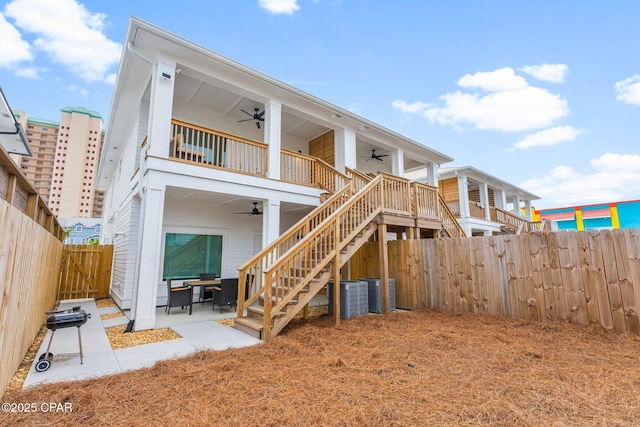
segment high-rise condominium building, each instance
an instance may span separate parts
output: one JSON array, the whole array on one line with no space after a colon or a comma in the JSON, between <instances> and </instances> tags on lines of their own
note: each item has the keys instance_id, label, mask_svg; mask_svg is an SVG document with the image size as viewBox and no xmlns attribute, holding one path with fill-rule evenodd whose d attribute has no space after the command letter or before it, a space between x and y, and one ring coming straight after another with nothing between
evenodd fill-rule
<instances>
[{"instance_id":1,"label":"high-rise condominium building","mask_svg":"<svg viewBox=\"0 0 640 427\"><path fill-rule=\"evenodd\" d=\"M60 122L31 118L23 111L17 111L16 116L27 134L34 156L30 157L23 156L19 160L22 172L35 186L53 213L60 218L79 217L89 217L98 218L102 217L102 209L105 191L94 189L94 180L98 165L104 134L102 130L103 122L100 113L81 107L66 107L61 110Z\"/></svg>"}]
</instances>

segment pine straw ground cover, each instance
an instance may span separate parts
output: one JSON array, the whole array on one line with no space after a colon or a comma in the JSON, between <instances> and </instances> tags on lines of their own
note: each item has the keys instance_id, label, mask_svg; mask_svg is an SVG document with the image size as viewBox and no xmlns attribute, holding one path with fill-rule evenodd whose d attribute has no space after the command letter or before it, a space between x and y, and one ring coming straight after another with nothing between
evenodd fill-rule
<instances>
[{"instance_id":1,"label":"pine straw ground cover","mask_svg":"<svg viewBox=\"0 0 640 427\"><path fill-rule=\"evenodd\" d=\"M5 395L4 402L70 402L74 411L69 413L0 414L0 420L8 425L119 425L354 426L477 425L536 426L601 425L628 426L640 424L640 341L631 335L616 335L599 329L569 324L541 324L488 316L456 315L424 311L365 316L345 321L336 329L328 316L294 323L271 343L220 352L201 352L183 359L161 362L150 368L86 381L48 385Z\"/></svg>"}]
</instances>

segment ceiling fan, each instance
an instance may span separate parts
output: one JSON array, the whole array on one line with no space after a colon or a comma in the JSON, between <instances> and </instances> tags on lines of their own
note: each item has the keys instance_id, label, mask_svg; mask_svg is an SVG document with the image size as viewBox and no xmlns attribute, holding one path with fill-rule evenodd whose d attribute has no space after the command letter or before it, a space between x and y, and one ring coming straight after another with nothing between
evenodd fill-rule
<instances>
[{"instance_id":1,"label":"ceiling fan","mask_svg":"<svg viewBox=\"0 0 640 427\"><path fill-rule=\"evenodd\" d=\"M242 122L254 120L258 129L260 129L260 121L264 122L264 117L265 111L259 112L261 110L258 107L254 108L254 114L252 114L242 109L240 110L251 117L252 118L240 120L237 122Z\"/></svg>"},{"instance_id":2,"label":"ceiling fan","mask_svg":"<svg viewBox=\"0 0 640 427\"><path fill-rule=\"evenodd\" d=\"M381 155L376 154L376 150L374 149L372 149L371 157L366 160L365 162L370 161L368 160L374 159L379 161L383 161L383 158L388 156L388 154L379 154Z\"/></svg>"},{"instance_id":3,"label":"ceiling fan","mask_svg":"<svg viewBox=\"0 0 640 427\"><path fill-rule=\"evenodd\" d=\"M253 202L254 207L253 208L251 211L243 212L234 212L234 214L244 214L252 216L261 215L264 213L257 208L258 202Z\"/></svg>"}]
</instances>

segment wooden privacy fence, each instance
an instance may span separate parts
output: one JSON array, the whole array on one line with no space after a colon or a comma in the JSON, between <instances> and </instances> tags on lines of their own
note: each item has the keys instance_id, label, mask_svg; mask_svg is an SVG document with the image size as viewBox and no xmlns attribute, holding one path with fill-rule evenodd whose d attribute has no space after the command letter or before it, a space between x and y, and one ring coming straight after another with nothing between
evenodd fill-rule
<instances>
[{"instance_id":1,"label":"wooden privacy fence","mask_svg":"<svg viewBox=\"0 0 640 427\"><path fill-rule=\"evenodd\" d=\"M62 257L62 262L58 292L58 299L96 298L94 299L109 297L109 290L114 249L114 245L65 245Z\"/></svg>"},{"instance_id":2,"label":"wooden privacy fence","mask_svg":"<svg viewBox=\"0 0 640 427\"><path fill-rule=\"evenodd\" d=\"M0 198L0 377L0 396L4 392L45 320L45 311L51 310L55 303L62 249L63 245L57 236L52 233L15 207Z\"/></svg>"},{"instance_id":3,"label":"wooden privacy fence","mask_svg":"<svg viewBox=\"0 0 640 427\"><path fill-rule=\"evenodd\" d=\"M397 307L409 309L434 308L454 313L471 312L542 321L568 320L582 324L599 323L606 329L640 335L640 325L638 313L640 306L640 237L637 229L579 232L537 233L465 238L388 241L389 276L395 278ZM377 243L368 243L351 259L350 274L351 278L364 277L380 274L371 265L378 260Z\"/></svg>"}]
</instances>

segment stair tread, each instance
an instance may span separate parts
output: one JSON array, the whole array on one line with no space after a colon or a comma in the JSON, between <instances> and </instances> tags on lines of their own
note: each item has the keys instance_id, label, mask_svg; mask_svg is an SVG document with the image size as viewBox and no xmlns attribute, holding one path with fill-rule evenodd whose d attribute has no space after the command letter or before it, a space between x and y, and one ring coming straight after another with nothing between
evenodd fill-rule
<instances>
[{"instance_id":1,"label":"stair tread","mask_svg":"<svg viewBox=\"0 0 640 427\"><path fill-rule=\"evenodd\" d=\"M255 319L252 319L244 317L242 318L238 318L234 319L234 323L238 323L255 330L262 330L264 326L263 323Z\"/></svg>"},{"instance_id":2,"label":"stair tread","mask_svg":"<svg viewBox=\"0 0 640 427\"><path fill-rule=\"evenodd\" d=\"M263 315L264 315L264 307L260 306L251 306L247 308L247 311L249 311ZM282 317L286 315L286 312L282 311L278 311L280 312L275 313L274 317Z\"/></svg>"}]
</instances>

